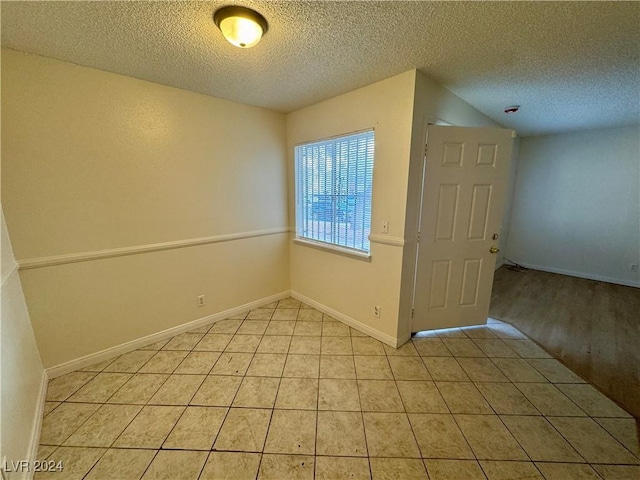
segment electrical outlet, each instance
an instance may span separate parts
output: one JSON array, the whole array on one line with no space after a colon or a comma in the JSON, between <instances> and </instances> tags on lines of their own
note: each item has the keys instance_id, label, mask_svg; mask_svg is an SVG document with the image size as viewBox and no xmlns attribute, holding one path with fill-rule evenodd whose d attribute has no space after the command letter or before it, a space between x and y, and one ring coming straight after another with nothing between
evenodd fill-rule
<instances>
[{"instance_id":1,"label":"electrical outlet","mask_svg":"<svg viewBox=\"0 0 640 480\"><path fill-rule=\"evenodd\" d=\"M380 306L374 306L374 313L373 313L375 318L380 318L380 314L381 308Z\"/></svg>"},{"instance_id":2,"label":"electrical outlet","mask_svg":"<svg viewBox=\"0 0 640 480\"><path fill-rule=\"evenodd\" d=\"M200 307L205 306L206 304L205 300L205 296L204 295L200 295L198 296L197 297L197 306Z\"/></svg>"},{"instance_id":3,"label":"electrical outlet","mask_svg":"<svg viewBox=\"0 0 640 480\"><path fill-rule=\"evenodd\" d=\"M633 272L637 272L638 270L638 264L632 263L628 266L629 271Z\"/></svg>"}]
</instances>

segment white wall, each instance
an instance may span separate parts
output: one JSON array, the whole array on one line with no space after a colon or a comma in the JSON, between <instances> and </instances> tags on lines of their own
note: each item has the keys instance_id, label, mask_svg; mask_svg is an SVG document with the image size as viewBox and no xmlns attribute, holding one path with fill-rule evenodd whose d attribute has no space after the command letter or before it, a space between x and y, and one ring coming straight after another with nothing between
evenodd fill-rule
<instances>
[{"instance_id":1,"label":"white wall","mask_svg":"<svg viewBox=\"0 0 640 480\"><path fill-rule=\"evenodd\" d=\"M518 136L513 143L513 147L509 169L509 173L507 181L505 204L501 226L500 235L498 243L499 251L497 256L496 265L496 270L505 264L505 257L507 246L507 241L509 234L512 209L519 159L520 138Z\"/></svg>"},{"instance_id":2,"label":"white wall","mask_svg":"<svg viewBox=\"0 0 640 480\"><path fill-rule=\"evenodd\" d=\"M41 409L46 387L46 377L31 325L9 236L5 223L4 214L1 214L1 279L0 334L2 345L0 359L1 370L0 375L1 419L0 460L6 457L8 463L34 459L38 443Z\"/></svg>"},{"instance_id":3,"label":"white wall","mask_svg":"<svg viewBox=\"0 0 640 480\"><path fill-rule=\"evenodd\" d=\"M640 262L640 127L605 129L521 139L519 163L506 256L509 260L537 269L622 284L640 286L640 273L628 271L628 264Z\"/></svg>"},{"instance_id":4,"label":"white wall","mask_svg":"<svg viewBox=\"0 0 640 480\"><path fill-rule=\"evenodd\" d=\"M33 327L45 367L50 367L210 315L289 290L289 280L286 187L285 118L283 114L3 48L2 55L2 200L18 263L25 267L20 273ZM204 238L203 244L143 253L144 249L168 242L180 245ZM206 307L196 307L196 295L206 295ZM250 237L215 243L230 233L244 237ZM75 255L86 261L63 263Z\"/></svg>"}]
</instances>

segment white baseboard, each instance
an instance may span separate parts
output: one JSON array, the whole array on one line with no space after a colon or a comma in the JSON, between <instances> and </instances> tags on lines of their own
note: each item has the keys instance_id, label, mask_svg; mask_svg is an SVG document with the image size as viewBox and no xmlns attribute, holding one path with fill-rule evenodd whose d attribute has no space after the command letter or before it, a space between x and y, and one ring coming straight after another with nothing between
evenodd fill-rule
<instances>
[{"instance_id":1,"label":"white baseboard","mask_svg":"<svg viewBox=\"0 0 640 480\"><path fill-rule=\"evenodd\" d=\"M290 291L288 290L251 302L174 327L134 340L91 354L45 369L49 378L54 378L129 352L159 341L167 339L179 334L184 333L255 308L286 298L290 296Z\"/></svg>"},{"instance_id":2,"label":"white baseboard","mask_svg":"<svg viewBox=\"0 0 640 480\"><path fill-rule=\"evenodd\" d=\"M33 465L37 458L41 430L44 412L44 408L46 399L48 381L49 379L46 370L42 370L41 383L38 395L37 404L34 414L32 425L28 455L29 465ZM33 469L27 469L27 471L24 478L31 480L34 475Z\"/></svg>"},{"instance_id":3,"label":"white baseboard","mask_svg":"<svg viewBox=\"0 0 640 480\"><path fill-rule=\"evenodd\" d=\"M544 266L537 265L519 262L515 263L529 269L564 275L587 279L609 283L632 287L640 288L640 281L625 280L621 279L573 271Z\"/></svg>"},{"instance_id":4,"label":"white baseboard","mask_svg":"<svg viewBox=\"0 0 640 480\"><path fill-rule=\"evenodd\" d=\"M350 317L328 307L297 292L292 290L291 293L292 297L305 303L330 316L354 328L359 331L368 335L386 344L395 348L402 344L405 340L398 344L398 339L383 333Z\"/></svg>"}]
</instances>

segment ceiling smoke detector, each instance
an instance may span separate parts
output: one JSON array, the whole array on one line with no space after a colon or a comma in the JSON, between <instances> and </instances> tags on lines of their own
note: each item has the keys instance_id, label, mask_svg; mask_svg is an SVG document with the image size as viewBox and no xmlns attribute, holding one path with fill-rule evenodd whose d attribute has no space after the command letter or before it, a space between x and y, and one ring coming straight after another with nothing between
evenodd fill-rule
<instances>
[{"instance_id":1,"label":"ceiling smoke detector","mask_svg":"<svg viewBox=\"0 0 640 480\"><path fill-rule=\"evenodd\" d=\"M511 105L513 106L509 106L504 109L504 113L508 115L514 114L518 112L520 108L520 106L518 105Z\"/></svg>"}]
</instances>

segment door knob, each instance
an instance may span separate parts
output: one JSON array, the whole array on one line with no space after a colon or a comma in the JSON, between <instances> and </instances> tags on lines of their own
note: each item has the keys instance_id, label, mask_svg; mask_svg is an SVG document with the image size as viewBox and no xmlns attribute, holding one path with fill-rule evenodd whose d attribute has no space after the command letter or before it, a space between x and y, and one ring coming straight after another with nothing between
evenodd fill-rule
<instances>
[{"instance_id":1,"label":"door knob","mask_svg":"<svg viewBox=\"0 0 640 480\"><path fill-rule=\"evenodd\" d=\"M493 246L490 249L490 253L494 254L500 251L499 250L497 247Z\"/></svg>"}]
</instances>

